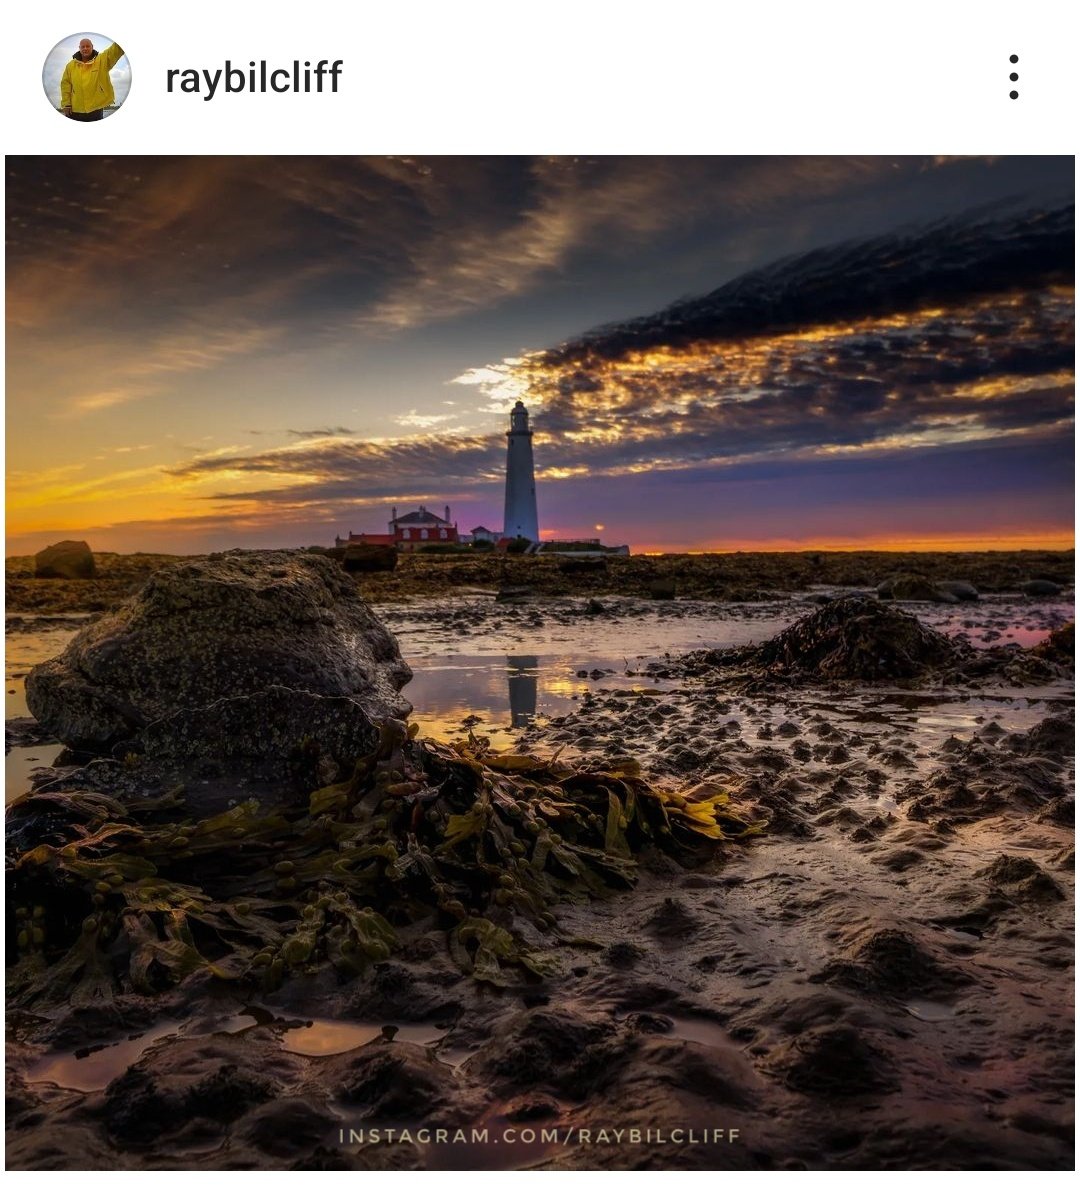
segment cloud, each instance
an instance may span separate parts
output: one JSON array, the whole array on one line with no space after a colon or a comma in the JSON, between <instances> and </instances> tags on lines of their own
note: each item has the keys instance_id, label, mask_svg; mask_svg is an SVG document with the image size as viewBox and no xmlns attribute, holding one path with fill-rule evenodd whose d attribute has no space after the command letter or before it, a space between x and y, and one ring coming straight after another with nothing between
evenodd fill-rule
<instances>
[{"instance_id":1,"label":"cloud","mask_svg":"<svg viewBox=\"0 0 1080 1185\"><path fill-rule=\"evenodd\" d=\"M594 467L647 469L702 462L725 463L764 452L913 445L977 439L1071 423L1073 395L1072 207L996 218L982 215L898 234L821 249L746 274L701 298L684 300L650 315L596 329L555 348L462 375L498 399L518 391L537 409L538 439L557 444L563 458L591 451Z\"/></svg>"},{"instance_id":2,"label":"cloud","mask_svg":"<svg viewBox=\"0 0 1080 1185\"><path fill-rule=\"evenodd\" d=\"M446 424L456 419L454 414L423 414L414 408L404 415L395 417L395 422L402 427L411 428L428 429L441 424Z\"/></svg>"},{"instance_id":3,"label":"cloud","mask_svg":"<svg viewBox=\"0 0 1080 1185\"><path fill-rule=\"evenodd\" d=\"M948 220L928 228L842 243L789 258L745 274L705 296L677 302L654 314L598 329L545 353L541 361L564 366L577 360L620 357L634 351L736 340L757 334L928 309L982 295L1073 285L1074 218L1072 206L1001 217L967 217Z\"/></svg>"},{"instance_id":4,"label":"cloud","mask_svg":"<svg viewBox=\"0 0 1080 1185\"><path fill-rule=\"evenodd\" d=\"M557 273L579 254L622 254L710 211L722 210L727 221L753 210L760 211L794 196L817 198L879 175L888 163L882 158L633 158L541 157L528 161L470 160L464 169L459 161L387 163L382 167L404 185L432 231L410 237L403 268L356 322L362 327L397 331L487 308L519 296ZM514 193L517 201L505 204L507 193Z\"/></svg>"},{"instance_id":5,"label":"cloud","mask_svg":"<svg viewBox=\"0 0 1080 1185\"><path fill-rule=\"evenodd\" d=\"M296 437L306 439L347 436L351 436L355 434L352 429L339 426L306 430L286 429L287 434Z\"/></svg>"},{"instance_id":6,"label":"cloud","mask_svg":"<svg viewBox=\"0 0 1080 1185\"><path fill-rule=\"evenodd\" d=\"M706 225L736 263L746 249L746 221L768 219L793 206L863 192L918 172L920 158L779 158L547 157L157 158L17 158L8 165L8 311L13 325L24 328L56 325L56 290L92 291L114 334L136 332L164 320L183 329L192 320L228 330L253 323L274 328L292 342L354 341L358 329L385 336L512 302L546 284L567 284L567 269L591 260L624 261L627 254Z\"/></svg>"},{"instance_id":7,"label":"cloud","mask_svg":"<svg viewBox=\"0 0 1080 1185\"><path fill-rule=\"evenodd\" d=\"M974 219L817 251L748 274L698 300L685 300L649 316L592 331L556 348L468 372L456 380L487 392L493 404L523 394L539 411L534 420L538 477L545 482L751 465L775 456L800 462L992 441L1052 440L1072 431L1072 295L1063 247L1071 238L1071 210L1000 218ZM246 456L198 460L175 472L184 477L271 478L253 490L222 489L214 498L318 505L471 488L501 480L504 442L500 432L364 442L319 442ZM441 418L411 412L398 421L412 427L434 426Z\"/></svg>"},{"instance_id":8,"label":"cloud","mask_svg":"<svg viewBox=\"0 0 1080 1185\"><path fill-rule=\"evenodd\" d=\"M118 351L103 341L85 340L80 337L66 338L51 350L49 361L60 398L53 414L60 418L78 417L165 393L177 377L196 372L213 370L232 360L264 350L274 335L270 328L255 326L236 327L226 330L203 324L184 331L150 335ZM103 376L109 385L99 389L79 390L81 385L101 380Z\"/></svg>"},{"instance_id":9,"label":"cloud","mask_svg":"<svg viewBox=\"0 0 1080 1185\"><path fill-rule=\"evenodd\" d=\"M505 439L457 436L412 438L392 441L350 441L326 440L243 455L200 457L168 471L171 476L202 484L215 476L246 480L244 489L215 491L201 496L213 500L272 504L341 505L366 500L436 496L449 486L457 489L501 481ZM269 484L251 485L260 479Z\"/></svg>"},{"instance_id":10,"label":"cloud","mask_svg":"<svg viewBox=\"0 0 1080 1185\"><path fill-rule=\"evenodd\" d=\"M161 441L199 437L212 416L216 442L265 439L158 471L162 502L197 519L216 506L225 518L341 516L350 506L392 500L491 497L503 478L505 412L520 397L531 407L541 490L708 473L720 478L770 463L816 465L984 445L1057 447L1071 433L1073 388L1072 206L1011 202L940 222L932 219L981 193L1046 192L1063 183L1064 165L960 158L163 158L14 158L8 166L9 393L17 467L28 469L39 431L55 431L57 465L119 444L129 419L140 438L161 409ZM313 428L266 427L289 422L291 383L304 383ZM71 333L71 313L57 292L93 292L95 313ZM917 216L928 224L836 243L836 227L868 231ZM254 391L267 394L255 430L243 400ZM656 310L597 325L613 309ZM618 521L616 508L595 508L587 520ZM567 329L583 330L552 348L536 348ZM336 423L355 414L369 419L352 430ZM153 455L163 462L177 455L175 441ZM705 295L669 301L673 293L710 288Z\"/></svg>"}]
</instances>

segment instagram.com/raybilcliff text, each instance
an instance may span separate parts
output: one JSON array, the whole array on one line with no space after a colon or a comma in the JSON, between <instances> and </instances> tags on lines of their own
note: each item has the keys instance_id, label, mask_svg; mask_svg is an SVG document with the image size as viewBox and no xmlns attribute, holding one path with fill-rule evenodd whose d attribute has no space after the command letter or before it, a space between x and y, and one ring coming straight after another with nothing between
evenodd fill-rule
<instances>
[{"instance_id":1,"label":"instagram.com/raybilcliff text","mask_svg":"<svg viewBox=\"0 0 1080 1185\"><path fill-rule=\"evenodd\" d=\"M338 1143L349 1145L407 1144L424 1145L486 1145L511 1144L549 1146L590 1146L667 1144L680 1145L731 1145L739 1141L739 1129L709 1128L576 1127L571 1125L563 1128L509 1127L496 1131L484 1128L339 1128Z\"/></svg>"}]
</instances>

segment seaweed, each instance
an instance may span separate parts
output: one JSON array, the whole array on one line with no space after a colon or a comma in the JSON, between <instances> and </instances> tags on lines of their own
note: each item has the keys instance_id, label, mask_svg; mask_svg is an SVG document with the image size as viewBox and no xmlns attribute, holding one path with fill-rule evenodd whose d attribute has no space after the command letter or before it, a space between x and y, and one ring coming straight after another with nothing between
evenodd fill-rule
<instances>
[{"instance_id":1,"label":"seaweed","mask_svg":"<svg viewBox=\"0 0 1080 1185\"><path fill-rule=\"evenodd\" d=\"M833 600L803 617L765 642L733 648L716 648L691 652L668 665L652 664L648 670L662 676L712 674L749 688L837 681L881 682L916 679L934 675L946 680L957 680L978 657L966 640L947 636L921 623L915 616L855 594Z\"/></svg>"},{"instance_id":2,"label":"seaweed","mask_svg":"<svg viewBox=\"0 0 1080 1185\"><path fill-rule=\"evenodd\" d=\"M303 805L263 805L253 798L207 818L186 818L181 792L124 803L77 787L49 791L48 809L75 822L53 830L60 838L9 852L8 897L16 938L9 960L9 997L21 1006L108 999L117 992L157 993L197 972L274 991L288 977L332 970L343 980L361 975L400 946L400 928L424 919L446 931L451 956L476 979L499 985L512 976L540 978L552 970L551 940L558 940L555 904L632 888L637 878L637 853L650 844L686 861L761 830L741 816L720 784L708 781L681 793L649 784L633 760L598 766L495 751L475 736L451 745L416 738L416 729L393 720L382 727L376 748L358 759L348 780L312 791Z\"/></svg>"}]
</instances>

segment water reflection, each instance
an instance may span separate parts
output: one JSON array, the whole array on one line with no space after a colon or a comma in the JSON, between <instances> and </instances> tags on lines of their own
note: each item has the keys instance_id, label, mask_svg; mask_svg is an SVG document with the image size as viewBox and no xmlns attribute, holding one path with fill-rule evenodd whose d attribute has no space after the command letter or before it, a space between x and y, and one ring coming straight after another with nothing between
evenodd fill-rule
<instances>
[{"instance_id":1,"label":"water reflection","mask_svg":"<svg viewBox=\"0 0 1080 1185\"><path fill-rule=\"evenodd\" d=\"M439 739L459 738L468 727L491 731L511 731L528 726L534 719L564 714L572 710L578 697L591 686L590 680L575 674L584 662L570 655L509 655L499 656L454 654L409 659L414 673L404 692L415 708L411 718L421 725L422 734ZM623 661L590 655L587 661L591 667L623 669ZM604 686L641 681L610 677Z\"/></svg>"},{"instance_id":2,"label":"water reflection","mask_svg":"<svg viewBox=\"0 0 1080 1185\"><path fill-rule=\"evenodd\" d=\"M144 1052L159 1040L176 1035L180 1030L180 1023L165 1020L143 1034L137 1034L112 1043L82 1048L74 1051L53 1052L45 1055L32 1064L27 1073L27 1082L49 1082L67 1089L92 1092L104 1089L109 1083L137 1062Z\"/></svg>"},{"instance_id":3,"label":"water reflection","mask_svg":"<svg viewBox=\"0 0 1080 1185\"><path fill-rule=\"evenodd\" d=\"M506 661L511 727L523 727L532 722L537 712L537 697L539 677L539 662L536 656L507 656Z\"/></svg>"},{"instance_id":4,"label":"water reflection","mask_svg":"<svg viewBox=\"0 0 1080 1185\"><path fill-rule=\"evenodd\" d=\"M24 794L32 788L35 774L39 771L52 768L56 760L67 747L58 743L37 746L13 747L5 756L5 801L9 804Z\"/></svg>"}]
</instances>

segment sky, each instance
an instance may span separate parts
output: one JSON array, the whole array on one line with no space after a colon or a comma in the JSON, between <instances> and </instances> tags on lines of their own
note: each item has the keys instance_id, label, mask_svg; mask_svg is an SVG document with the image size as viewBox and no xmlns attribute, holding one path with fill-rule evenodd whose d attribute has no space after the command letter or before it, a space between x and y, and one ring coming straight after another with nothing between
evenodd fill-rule
<instances>
[{"instance_id":1,"label":"sky","mask_svg":"<svg viewBox=\"0 0 1080 1185\"><path fill-rule=\"evenodd\" d=\"M7 158L7 554L27 554L62 538L85 539L95 550L197 553L227 548L322 545L349 531L385 531L391 508L449 507L460 528L500 528L508 410L520 397L532 416L541 534L546 538L596 537L646 551L868 547L969 549L1073 546L1073 158L874 157Z\"/></svg>"},{"instance_id":2,"label":"sky","mask_svg":"<svg viewBox=\"0 0 1080 1185\"><path fill-rule=\"evenodd\" d=\"M77 51L81 40L88 36L95 50L102 53L114 42L112 38L101 34L79 32L67 36L50 51L45 61L42 72L42 82L45 94L51 105L59 109L60 101L60 85L65 67ZM131 69L128 57L124 54L109 73L116 98L116 106L105 109L105 118L112 117L128 96L131 84Z\"/></svg>"}]
</instances>

